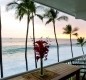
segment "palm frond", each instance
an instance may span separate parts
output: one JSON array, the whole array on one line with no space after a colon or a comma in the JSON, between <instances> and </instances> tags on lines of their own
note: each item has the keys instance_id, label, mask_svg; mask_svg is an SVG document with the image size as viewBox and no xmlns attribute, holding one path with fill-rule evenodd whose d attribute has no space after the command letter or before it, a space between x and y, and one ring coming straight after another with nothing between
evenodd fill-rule
<instances>
[{"instance_id":1,"label":"palm frond","mask_svg":"<svg viewBox=\"0 0 86 80\"><path fill-rule=\"evenodd\" d=\"M11 2L6 5L6 9L7 11L11 9L16 8L18 5L18 3L14 1L12 2Z\"/></svg>"},{"instance_id":2,"label":"palm frond","mask_svg":"<svg viewBox=\"0 0 86 80\"><path fill-rule=\"evenodd\" d=\"M77 42L81 44L83 46L84 41L84 37L81 37L77 39Z\"/></svg>"},{"instance_id":3,"label":"palm frond","mask_svg":"<svg viewBox=\"0 0 86 80\"><path fill-rule=\"evenodd\" d=\"M56 19L60 21L61 20L63 20L68 21L68 17L66 16L62 16Z\"/></svg>"},{"instance_id":4,"label":"palm frond","mask_svg":"<svg viewBox=\"0 0 86 80\"><path fill-rule=\"evenodd\" d=\"M30 17L30 14L34 13L34 15L36 11L35 7L36 9L34 2L33 2L29 0L16 0L18 1L14 1L8 4L7 3L7 8L8 10L13 8L17 9L15 10L16 18L19 18L20 21L22 19L24 15L29 15Z\"/></svg>"},{"instance_id":5,"label":"palm frond","mask_svg":"<svg viewBox=\"0 0 86 80\"><path fill-rule=\"evenodd\" d=\"M52 20L53 19L49 19L46 23L47 24L49 24Z\"/></svg>"},{"instance_id":6,"label":"palm frond","mask_svg":"<svg viewBox=\"0 0 86 80\"><path fill-rule=\"evenodd\" d=\"M29 16L28 10L27 12L27 8L26 10L21 4L19 5L18 6L15 12L16 16L17 19L18 17L20 21L26 13L27 16L28 14Z\"/></svg>"},{"instance_id":7,"label":"palm frond","mask_svg":"<svg viewBox=\"0 0 86 80\"><path fill-rule=\"evenodd\" d=\"M64 30L63 34L71 34L69 32L65 32Z\"/></svg>"},{"instance_id":8,"label":"palm frond","mask_svg":"<svg viewBox=\"0 0 86 80\"><path fill-rule=\"evenodd\" d=\"M79 30L79 29L80 28L76 27L72 30L72 34L73 33Z\"/></svg>"},{"instance_id":9,"label":"palm frond","mask_svg":"<svg viewBox=\"0 0 86 80\"><path fill-rule=\"evenodd\" d=\"M73 35L78 36L78 33L74 33Z\"/></svg>"},{"instance_id":10,"label":"palm frond","mask_svg":"<svg viewBox=\"0 0 86 80\"><path fill-rule=\"evenodd\" d=\"M43 16L42 16L38 14L36 14L37 18L38 16L40 20L41 19L43 22Z\"/></svg>"},{"instance_id":11,"label":"palm frond","mask_svg":"<svg viewBox=\"0 0 86 80\"><path fill-rule=\"evenodd\" d=\"M23 17L24 13L23 12L20 16L20 12L16 14L16 18L20 20L20 22Z\"/></svg>"},{"instance_id":12,"label":"palm frond","mask_svg":"<svg viewBox=\"0 0 86 80\"><path fill-rule=\"evenodd\" d=\"M57 10L55 10L51 8L49 13L52 15L50 15L53 19L57 18Z\"/></svg>"},{"instance_id":13,"label":"palm frond","mask_svg":"<svg viewBox=\"0 0 86 80\"><path fill-rule=\"evenodd\" d=\"M28 10L29 8L30 12L35 14L36 12L36 7L34 3L34 2L31 1L30 4L26 4L28 5Z\"/></svg>"},{"instance_id":14,"label":"palm frond","mask_svg":"<svg viewBox=\"0 0 86 80\"><path fill-rule=\"evenodd\" d=\"M68 31L67 25L66 27L63 27L64 32L65 31Z\"/></svg>"},{"instance_id":15,"label":"palm frond","mask_svg":"<svg viewBox=\"0 0 86 80\"><path fill-rule=\"evenodd\" d=\"M71 34L72 29L71 25L65 25L67 26L63 28L64 32L62 33L67 34Z\"/></svg>"},{"instance_id":16,"label":"palm frond","mask_svg":"<svg viewBox=\"0 0 86 80\"><path fill-rule=\"evenodd\" d=\"M51 8L52 9L47 9L49 10L45 12L44 17L44 18L48 18L49 20L49 18L56 19L57 17L57 11Z\"/></svg>"}]
</instances>

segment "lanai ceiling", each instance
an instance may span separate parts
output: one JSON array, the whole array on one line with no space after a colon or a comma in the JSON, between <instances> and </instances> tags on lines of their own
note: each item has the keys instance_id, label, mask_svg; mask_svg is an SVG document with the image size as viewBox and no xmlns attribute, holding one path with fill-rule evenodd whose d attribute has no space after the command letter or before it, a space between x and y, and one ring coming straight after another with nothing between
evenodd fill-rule
<instances>
[{"instance_id":1,"label":"lanai ceiling","mask_svg":"<svg viewBox=\"0 0 86 80\"><path fill-rule=\"evenodd\" d=\"M52 7L58 10L66 13L71 15L75 16L76 19L81 19L86 20L86 0L33 0L39 3L43 4L47 6Z\"/></svg>"}]
</instances>

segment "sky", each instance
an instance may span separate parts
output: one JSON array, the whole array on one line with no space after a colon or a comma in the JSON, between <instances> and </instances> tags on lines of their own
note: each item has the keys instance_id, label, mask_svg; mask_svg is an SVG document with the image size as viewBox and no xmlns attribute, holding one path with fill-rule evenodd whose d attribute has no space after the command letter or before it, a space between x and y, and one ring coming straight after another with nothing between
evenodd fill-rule
<instances>
[{"instance_id":1,"label":"sky","mask_svg":"<svg viewBox=\"0 0 86 80\"><path fill-rule=\"evenodd\" d=\"M20 22L18 18L17 20L15 17L15 10L6 11L6 4L12 1L13 0L0 0L1 11L1 15L2 29L2 37L5 38L25 38L26 32L27 22L27 20L26 15ZM68 16L69 20L67 21L56 21L56 26L57 38L69 38L69 35L67 35L63 34L63 27L64 27L69 24L71 24L73 28L76 27L80 28L79 29L78 33L80 37L85 37L86 39L86 21L78 19L73 18L75 17L62 13L58 13L60 14L59 16L63 15ZM43 37L43 38L47 37L54 38L53 25L52 23L51 23L47 25L45 25L46 19L42 22L41 20L36 17L35 18L35 34L36 38L38 38ZM32 38L32 22L30 22L29 35L28 33L29 38L31 36ZM73 36L72 36L72 38L77 38Z\"/></svg>"}]
</instances>

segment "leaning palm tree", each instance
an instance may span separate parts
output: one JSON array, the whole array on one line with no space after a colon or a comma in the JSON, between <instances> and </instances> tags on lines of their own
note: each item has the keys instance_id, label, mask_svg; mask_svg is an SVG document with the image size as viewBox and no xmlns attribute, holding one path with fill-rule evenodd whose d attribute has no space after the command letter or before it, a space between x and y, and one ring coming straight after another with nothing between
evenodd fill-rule
<instances>
[{"instance_id":1,"label":"leaning palm tree","mask_svg":"<svg viewBox=\"0 0 86 80\"><path fill-rule=\"evenodd\" d=\"M81 45L82 51L84 55L84 52L83 47L86 42L84 37L81 37L77 39L77 41L78 43L76 44Z\"/></svg>"},{"instance_id":2,"label":"leaning palm tree","mask_svg":"<svg viewBox=\"0 0 86 80\"><path fill-rule=\"evenodd\" d=\"M48 18L48 21L45 23L48 24L51 22L53 23L54 33L56 42L57 48L57 53L58 63L59 61L59 45L57 39L56 33L56 29L55 24L56 20L60 20L58 21L62 20L66 20L67 22L68 18L67 16L62 16L58 17L59 12L58 11L53 9L49 9L44 15L45 18Z\"/></svg>"},{"instance_id":3,"label":"leaning palm tree","mask_svg":"<svg viewBox=\"0 0 86 80\"><path fill-rule=\"evenodd\" d=\"M29 0L15 0L15 1L8 3L6 8L8 9L6 10L15 9L15 13L17 18L19 18L20 21L22 19L24 15L27 15L27 28L26 35L25 48L25 59L26 65L26 69L28 72L28 67L27 54L27 48L28 34L29 29L30 17L31 14L30 9L30 5L31 1Z\"/></svg>"},{"instance_id":4,"label":"leaning palm tree","mask_svg":"<svg viewBox=\"0 0 86 80\"><path fill-rule=\"evenodd\" d=\"M30 9L31 15L30 19L32 20L33 30L33 43L35 48L35 35L34 22L34 17L36 16L42 20L43 20L43 17L41 15L37 14L36 13L37 9L41 7L42 6L36 6L36 4L32 1L31 0ZM36 54L34 50L35 58L35 66L37 69L37 67Z\"/></svg>"},{"instance_id":5,"label":"leaning palm tree","mask_svg":"<svg viewBox=\"0 0 86 80\"><path fill-rule=\"evenodd\" d=\"M44 18L40 15L36 14L36 9L40 6L35 7L37 6L34 4L35 3L30 0L29 1L27 0L19 0L21 3L22 4L18 4L18 0L17 3L16 1L8 4L7 6L8 10L10 6L10 8L16 8L16 12L19 13L17 14L17 18L19 18L21 20L25 14L28 16L27 19L27 28L26 39L25 48L26 46L25 51L26 66L28 67L27 64L28 66L27 61L27 43L28 35L29 23L32 18L33 30L33 41L35 44L35 38L34 25L34 18L35 14L37 16L42 20ZM37 68L36 54L35 57L35 67ZM17 12L17 11L18 11L19 12ZM34 51L34 53L35 53L35 52ZM27 68L26 67L26 69L27 69Z\"/></svg>"},{"instance_id":6,"label":"leaning palm tree","mask_svg":"<svg viewBox=\"0 0 86 80\"><path fill-rule=\"evenodd\" d=\"M78 33L75 31L78 31L78 28L76 26L73 30L71 25L65 25L67 26L63 28L64 30L63 34L71 35L70 36L70 40L71 52L73 58L73 52L72 45L72 41L71 36L73 35L78 36Z\"/></svg>"}]
</instances>

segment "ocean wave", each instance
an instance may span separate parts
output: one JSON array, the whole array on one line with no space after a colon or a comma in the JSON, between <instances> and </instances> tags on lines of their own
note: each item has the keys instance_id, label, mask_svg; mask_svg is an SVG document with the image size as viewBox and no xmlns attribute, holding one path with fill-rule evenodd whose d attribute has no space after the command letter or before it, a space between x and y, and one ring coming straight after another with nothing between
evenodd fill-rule
<instances>
[{"instance_id":1,"label":"ocean wave","mask_svg":"<svg viewBox=\"0 0 86 80\"><path fill-rule=\"evenodd\" d=\"M9 54L20 53L18 52L24 53L25 51L25 46L23 45L24 46L19 46L15 45L17 46L6 46L2 47L2 50L3 54ZM62 47L70 47L70 44L61 44L60 43L59 48ZM33 50L33 46L28 46L27 49L27 50L31 51L30 50L32 51ZM56 44L52 44L54 45L50 45L50 50L52 48L56 48L57 47ZM80 45L73 44L73 46L77 46L78 47L79 46L80 48ZM84 46L86 46L85 44Z\"/></svg>"},{"instance_id":2,"label":"ocean wave","mask_svg":"<svg viewBox=\"0 0 86 80\"><path fill-rule=\"evenodd\" d=\"M25 47L19 47L15 46L17 47L6 47L2 48L2 53L5 54L12 54L20 52L24 52L25 51ZM27 47L27 50L32 50L34 48L30 46L31 47Z\"/></svg>"}]
</instances>

